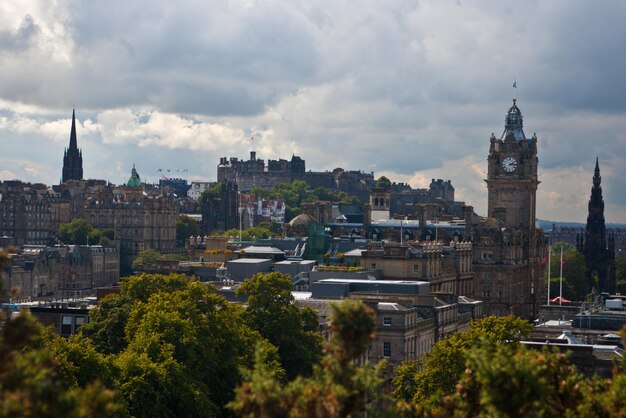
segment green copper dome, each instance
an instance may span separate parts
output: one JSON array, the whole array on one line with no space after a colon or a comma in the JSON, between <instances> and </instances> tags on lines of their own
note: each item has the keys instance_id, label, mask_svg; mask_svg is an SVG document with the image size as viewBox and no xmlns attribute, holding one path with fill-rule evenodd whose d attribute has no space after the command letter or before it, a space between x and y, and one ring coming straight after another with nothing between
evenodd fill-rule
<instances>
[{"instance_id":1,"label":"green copper dome","mask_svg":"<svg viewBox=\"0 0 626 418\"><path fill-rule=\"evenodd\" d=\"M127 182L125 187L134 188L140 188L142 187L142 183L139 174L138 174L134 164L131 172L131 176Z\"/></svg>"}]
</instances>

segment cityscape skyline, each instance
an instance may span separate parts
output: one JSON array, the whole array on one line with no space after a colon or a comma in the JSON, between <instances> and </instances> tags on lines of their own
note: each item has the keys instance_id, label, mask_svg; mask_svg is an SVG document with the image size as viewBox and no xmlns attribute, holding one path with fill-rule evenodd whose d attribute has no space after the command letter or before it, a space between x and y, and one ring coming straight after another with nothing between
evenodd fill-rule
<instances>
[{"instance_id":1,"label":"cityscape skyline","mask_svg":"<svg viewBox=\"0 0 626 418\"><path fill-rule=\"evenodd\" d=\"M164 2L118 6L60 2L52 7L36 1L0 4L0 50L5 58L0 63L5 76L0 82L0 180L15 179L53 184L60 180L63 151L69 141L72 108L76 108L78 145L83 151L85 178L102 178L119 184L127 179L134 161L143 180L157 181L166 169L187 179L215 179L220 156L247 158L253 136L258 158L288 158L293 154L303 157L311 170L359 169L425 188L432 178L451 179L458 198L486 216L486 189L487 149L492 131L499 137L511 99L514 80L527 136L537 133L540 181L537 197L537 218L584 223L596 154L602 167L607 223L626 222L625 166L626 124L623 117L626 58L617 53L626 37L621 18L626 15L626 5L611 3L589 6L570 2L532 3L494 2L468 6L463 3L403 2L393 6L364 3L359 11L333 3L305 4L273 2L234 1L221 5L176 7Z\"/></svg>"}]
</instances>

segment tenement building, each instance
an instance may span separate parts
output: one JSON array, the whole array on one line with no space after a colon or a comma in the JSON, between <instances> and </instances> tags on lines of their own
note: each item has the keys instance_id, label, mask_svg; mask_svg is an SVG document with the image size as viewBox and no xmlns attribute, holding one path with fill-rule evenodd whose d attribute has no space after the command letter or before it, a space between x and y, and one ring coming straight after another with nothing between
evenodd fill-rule
<instances>
[{"instance_id":1,"label":"tenement building","mask_svg":"<svg viewBox=\"0 0 626 418\"><path fill-rule=\"evenodd\" d=\"M587 281L593 284L593 277L597 274L598 280L597 287L600 292L614 293L616 289L615 248L615 241L612 233L606 234L604 211L604 203L602 194L600 170L598 159L596 159L596 163L593 180L593 184L588 205L588 214L586 227L583 235L580 235L577 241L577 248L584 256L587 269Z\"/></svg>"},{"instance_id":2,"label":"tenement building","mask_svg":"<svg viewBox=\"0 0 626 418\"><path fill-rule=\"evenodd\" d=\"M10 181L0 182L0 237L7 237L7 241L14 245L25 245L29 244L48 245L53 238L53 207L56 201L54 192L43 184L32 184L14 180Z\"/></svg>"},{"instance_id":3,"label":"tenement building","mask_svg":"<svg viewBox=\"0 0 626 418\"><path fill-rule=\"evenodd\" d=\"M6 266L0 273L2 280L2 288L7 290L13 300L36 300L86 296L95 294L95 288L110 286L119 282L119 254L115 246L81 246L77 245L61 246L31 246L27 245L11 256Z\"/></svg>"},{"instance_id":4,"label":"tenement building","mask_svg":"<svg viewBox=\"0 0 626 418\"><path fill-rule=\"evenodd\" d=\"M173 251L176 247L176 230L175 226L177 213L173 198L157 190L144 187L137 171L133 165L131 176L125 185L120 188L116 188L112 186L100 187L88 196L85 201L85 220L94 227L103 230L109 229L114 231L115 240L120 240L121 264L127 268L140 251L150 248L162 252Z\"/></svg>"},{"instance_id":5,"label":"tenement building","mask_svg":"<svg viewBox=\"0 0 626 418\"><path fill-rule=\"evenodd\" d=\"M477 225L466 225L467 234L471 236L474 246L475 296L483 301L486 314L501 315L514 314L531 320L536 316L538 301L543 301L544 285L542 260L547 252L543 232L535 226L536 193L539 183L538 176L537 135L527 138L523 129L523 118L515 100L505 116L505 128L501 137L497 138L492 134L489 147L487 184L488 192L488 218Z\"/></svg>"}]
</instances>

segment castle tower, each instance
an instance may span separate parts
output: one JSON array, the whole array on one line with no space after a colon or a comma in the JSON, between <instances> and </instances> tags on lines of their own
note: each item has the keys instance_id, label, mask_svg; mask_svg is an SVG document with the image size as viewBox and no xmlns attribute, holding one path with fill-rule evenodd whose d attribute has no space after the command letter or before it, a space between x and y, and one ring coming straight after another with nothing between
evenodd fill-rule
<instances>
[{"instance_id":1,"label":"castle tower","mask_svg":"<svg viewBox=\"0 0 626 418\"><path fill-rule=\"evenodd\" d=\"M82 154L82 150L79 150L77 146L77 139L75 123L75 112L73 109L69 148L65 149L64 153L62 175L62 182L65 182L69 180L83 180Z\"/></svg>"},{"instance_id":2,"label":"castle tower","mask_svg":"<svg viewBox=\"0 0 626 418\"><path fill-rule=\"evenodd\" d=\"M486 314L502 315L513 314L529 319L537 318L538 303L543 302L544 287L542 259L546 252L545 241L542 232L535 227L536 193L539 183L538 178L537 137L526 138L523 128L523 116L514 98L513 104L506 113L504 131L500 138L491 135L488 158L488 173L486 181L488 190L488 216L485 221L467 231L474 241L475 298L483 300Z\"/></svg>"},{"instance_id":3,"label":"castle tower","mask_svg":"<svg viewBox=\"0 0 626 418\"><path fill-rule=\"evenodd\" d=\"M598 157L596 161L590 199L588 205L588 214L586 227L584 237L578 239L578 250L584 255L587 269L587 278L589 283L592 283L594 274L598 275L598 287L600 292L607 292L611 293L615 292L616 281L615 272L615 263L614 240L611 234L607 239L604 214L604 205L601 184L601 178Z\"/></svg>"}]
</instances>

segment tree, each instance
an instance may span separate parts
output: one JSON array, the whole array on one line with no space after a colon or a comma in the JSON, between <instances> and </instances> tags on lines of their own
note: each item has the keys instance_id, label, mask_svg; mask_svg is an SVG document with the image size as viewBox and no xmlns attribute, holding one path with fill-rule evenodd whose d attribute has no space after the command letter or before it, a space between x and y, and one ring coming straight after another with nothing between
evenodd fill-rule
<instances>
[{"instance_id":1,"label":"tree","mask_svg":"<svg viewBox=\"0 0 626 418\"><path fill-rule=\"evenodd\" d=\"M585 300L586 296L591 292L593 284L588 281L585 260L583 255L579 253L575 247L567 243L556 243L551 246L552 255L550 263L551 284L550 289L550 294L553 298L559 295L560 287L560 256L561 248L563 248L563 297L572 300L576 300L580 301ZM546 276L547 278L548 269L546 268Z\"/></svg>"},{"instance_id":2,"label":"tree","mask_svg":"<svg viewBox=\"0 0 626 418\"><path fill-rule=\"evenodd\" d=\"M467 368L453 395L446 398L427 415L442 417L471 416L490 416L499 417L532 416L558 417L563 416L579 416L576 411L584 395L583 387L589 384L567 359L566 355L547 351L540 352L528 350L516 344L507 346L496 344L481 347L468 354Z\"/></svg>"},{"instance_id":3,"label":"tree","mask_svg":"<svg viewBox=\"0 0 626 418\"><path fill-rule=\"evenodd\" d=\"M154 265L161 256L159 252L153 249L146 249L141 251L132 263L132 270L138 270L146 266Z\"/></svg>"},{"instance_id":4,"label":"tree","mask_svg":"<svg viewBox=\"0 0 626 418\"><path fill-rule=\"evenodd\" d=\"M490 316L477 321L472 321L469 330L451 335L435 344L431 350L416 361L404 362L396 370L393 380L396 399L409 403L418 404L436 404L443 396L453 393L457 383L464 370L468 352L474 347L482 343L489 345L494 345L500 343L512 343L529 336L533 326L522 319L510 316L504 317Z\"/></svg>"},{"instance_id":5,"label":"tree","mask_svg":"<svg viewBox=\"0 0 626 418\"><path fill-rule=\"evenodd\" d=\"M112 237L108 229L105 233L98 229L93 228L89 223L82 219L75 219L68 223L60 225L59 230L59 238L63 244L90 245L106 245Z\"/></svg>"},{"instance_id":6,"label":"tree","mask_svg":"<svg viewBox=\"0 0 626 418\"><path fill-rule=\"evenodd\" d=\"M249 193L255 196L259 199L281 199L285 201L286 209L285 219L287 222L300 213L301 204L305 202L319 200L326 200L337 203L359 204L358 199L343 192L321 187L311 190L310 186L304 181L300 180L296 180L291 183L279 183L271 189L266 189L259 187L254 187Z\"/></svg>"},{"instance_id":7,"label":"tree","mask_svg":"<svg viewBox=\"0 0 626 418\"><path fill-rule=\"evenodd\" d=\"M113 384L125 402L128 414L136 417L213 416L225 415L223 406L233 398L234 389L241 382L240 368L252 366L254 346L262 337L247 326L240 306L231 304L206 285L181 275L143 274L122 279L120 295L109 295L90 315L91 322L81 328L82 335L93 341L93 346L101 353L110 355L117 374Z\"/></svg>"},{"instance_id":8,"label":"tree","mask_svg":"<svg viewBox=\"0 0 626 418\"><path fill-rule=\"evenodd\" d=\"M301 308L296 305L292 294L293 286L291 276L275 272L266 274L259 273L244 282L237 291L238 294L244 294L248 296L247 307L243 316L251 328L257 331L272 344L277 347L287 379L292 379L298 375L310 375L313 365L317 364L321 356L321 337L318 332L318 321L317 314L309 308Z\"/></svg>"},{"instance_id":9,"label":"tree","mask_svg":"<svg viewBox=\"0 0 626 418\"><path fill-rule=\"evenodd\" d=\"M376 184L375 182L377 188L387 189L391 188L391 182L387 177L383 176L382 176L376 180Z\"/></svg>"},{"instance_id":10,"label":"tree","mask_svg":"<svg viewBox=\"0 0 626 418\"><path fill-rule=\"evenodd\" d=\"M266 239L272 236L272 231L266 227L260 226L256 226L241 230L241 236L243 241L250 241L256 239ZM239 239L240 230L233 228L216 235L226 236L232 239Z\"/></svg>"},{"instance_id":11,"label":"tree","mask_svg":"<svg viewBox=\"0 0 626 418\"><path fill-rule=\"evenodd\" d=\"M88 235L94 228L83 219L75 219L68 223L60 225L59 230L59 237L61 241L65 244L87 244L87 239Z\"/></svg>"},{"instance_id":12,"label":"tree","mask_svg":"<svg viewBox=\"0 0 626 418\"><path fill-rule=\"evenodd\" d=\"M321 364L315 366L311 377L299 377L282 386L276 371L268 366L269 360L266 349L259 347L256 353L256 359L254 368L245 372L245 382L238 388L235 400L228 405L238 415L244 417L286 418L291 417L322 417L333 418L362 416L367 410L368 416L374 416L377 412L375 408L377 401L381 400L380 389L383 381L382 374L387 364L383 361L373 368L366 362L360 367L357 360L363 357L374 338L375 324L374 312L360 301L354 300L347 300L340 304L331 304L331 337L325 348L325 353Z\"/></svg>"},{"instance_id":13,"label":"tree","mask_svg":"<svg viewBox=\"0 0 626 418\"><path fill-rule=\"evenodd\" d=\"M199 236L200 230L198 223L193 219L186 215L180 214L176 223L176 234L177 244L180 246L184 246L186 240L188 240L190 236Z\"/></svg>"},{"instance_id":14,"label":"tree","mask_svg":"<svg viewBox=\"0 0 626 418\"><path fill-rule=\"evenodd\" d=\"M74 364L58 359L61 337L54 338L24 310L18 317L5 321L0 342L0 417L59 417L63 416L82 417L122 417L122 405L116 400L113 392L102 385L97 375L84 374L88 367L79 370ZM93 365L91 361L84 364Z\"/></svg>"}]
</instances>

